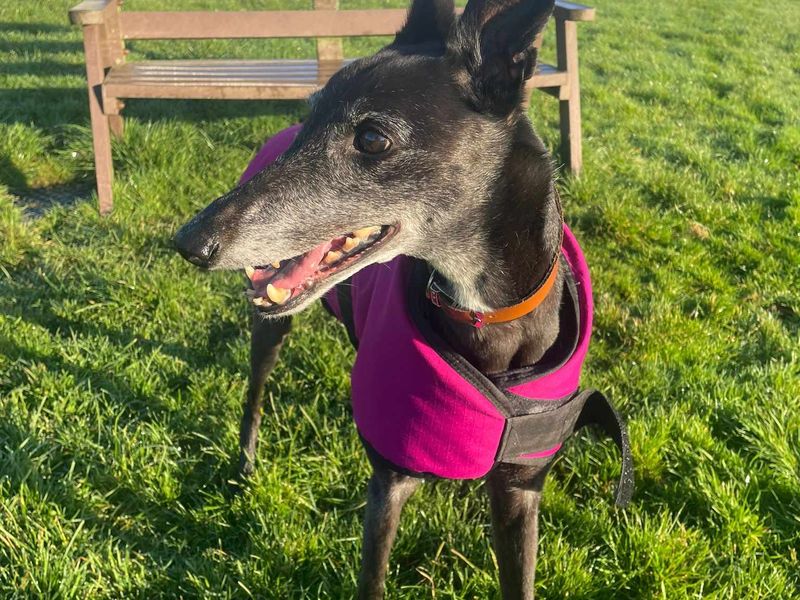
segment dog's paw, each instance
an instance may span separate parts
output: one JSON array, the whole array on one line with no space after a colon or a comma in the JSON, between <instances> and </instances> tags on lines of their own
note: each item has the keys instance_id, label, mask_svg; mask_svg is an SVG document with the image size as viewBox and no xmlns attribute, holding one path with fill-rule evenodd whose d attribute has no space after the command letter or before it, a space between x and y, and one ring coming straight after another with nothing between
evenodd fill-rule
<instances>
[{"instance_id":1,"label":"dog's paw","mask_svg":"<svg viewBox=\"0 0 800 600\"><path fill-rule=\"evenodd\" d=\"M241 451L240 453L238 469L237 473L240 480L246 480L254 474L255 470L255 466L254 462L245 451Z\"/></svg>"}]
</instances>

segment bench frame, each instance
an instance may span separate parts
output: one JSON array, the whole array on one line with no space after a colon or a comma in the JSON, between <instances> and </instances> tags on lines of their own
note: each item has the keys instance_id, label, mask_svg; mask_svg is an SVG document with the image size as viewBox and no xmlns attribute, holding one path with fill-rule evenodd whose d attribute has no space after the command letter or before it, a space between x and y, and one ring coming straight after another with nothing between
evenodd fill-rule
<instances>
[{"instance_id":1,"label":"bench frame","mask_svg":"<svg viewBox=\"0 0 800 600\"><path fill-rule=\"evenodd\" d=\"M344 61L340 37L393 35L404 23L408 11L401 9L338 10L338 0L314 0L314 10L281 11L185 12L130 12L121 10L122 0L86 0L69 11L70 20L82 28L86 67L99 208L101 215L110 212L113 206L113 171L111 136L121 137L124 127L121 97L248 99L301 99L325 84L328 78ZM125 39L222 39L279 37L316 38L318 81L308 85L274 86L259 85L231 88L183 85L138 86L134 83L126 86L108 75L121 71L126 61ZM557 66L542 65L528 83L528 95L536 87L557 98L560 105L561 154L572 174L580 174L582 163L580 94L578 63L577 22L594 20L595 9L574 3L557 0L554 13L556 33Z\"/></svg>"}]
</instances>

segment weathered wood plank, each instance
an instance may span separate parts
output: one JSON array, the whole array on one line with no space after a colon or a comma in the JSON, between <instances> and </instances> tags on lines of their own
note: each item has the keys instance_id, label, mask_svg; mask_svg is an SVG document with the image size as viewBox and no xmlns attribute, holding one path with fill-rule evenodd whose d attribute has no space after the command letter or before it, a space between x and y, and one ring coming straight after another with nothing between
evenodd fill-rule
<instances>
[{"instance_id":1,"label":"weathered wood plank","mask_svg":"<svg viewBox=\"0 0 800 600\"><path fill-rule=\"evenodd\" d=\"M595 18L595 8L576 3L563 0L557 0L555 4L554 14L557 20L582 21L593 21Z\"/></svg>"},{"instance_id":2,"label":"weathered wood plank","mask_svg":"<svg viewBox=\"0 0 800 600\"><path fill-rule=\"evenodd\" d=\"M188 60L184 61L146 61L121 65L110 70L104 82L105 93L111 96L125 98L248 99L303 98L317 90L347 61L285 60L277 61L230 60L204 61ZM540 64L527 86L532 88L564 86L567 82L567 74L550 65Z\"/></svg>"},{"instance_id":3,"label":"weathered wood plank","mask_svg":"<svg viewBox=\"0 0 800 600\"><path fill-rule=\"evenodd\" d=\"M317 60L340 61L344 58L342 42L341 38L316 38ZM330 13L327 11L339 10L339 0L314 0L314 9L319 13L319 18L324 20L328 19Z\"/></svg>"},{"instance_id":4,"label":"weathered wood plank","mask_svg":"<svg viewBox=\"0 0 800 600\"><path fill-rule=\"evenodd\" d=\"M568 79L568 74L549 64L539 63L534 74L528 82L526 87L533 88L547 88L565 85Z\"/></svg>"},{"instance_id":5,"label":"weathered wood plank","mask_svg":"<svg viewBox=\"0 0 800 600\"><path fill-rule=\"evenodd\" d=\"M241 100L273 100L286 99L303 100L322 87L318 83L292 85L276 82L272 85L255 84L251 85L229 86L209 85L173 86L166 89L157 85L121 84L110 86L114 94L128 98L177 99Z\"/></svg>"},{"instance_id":6,"label":"weathered wood plank","mask_svg":"<svg viewBox=\"0 0 800 600\"><path fill-rule=\"evenodd\" d=\"M87 25L102 24L111 8L116 8L117 0L85 0L69 10L69 16L71 23L79 25Z\"/></svg>"},{"instance_id":7,"label":"weathered wood plank","mask_svg":"<svg viewBox=\"0 0 800 600\"><path fill-rule=\"evenodd\" d=\"M98 24L90 24L83 27L84 45L92 136L99 210L100 214L108 214L112 209L113 204L112 193L113 171L110 132L109 126L102 102L102 83L104 74L102 50L101 30L102 26Z\"/></svg>"},{"instance_id":8,"label":"weathered wood plank","mask_svg":"<svg viewBox=\"0 0 800 600\"><path fill-rule=\"evenodd\" d=\"M561 155L566 161L569 169L574 175L579 175L582 169L582 144L580 91L579 80L577 23L573 21L557 21L557 47L558 69L568 74L568 80L565 85L560 88L560 100L559 104L561 137Z\"/></svg>"},{"instance_id":9,"label":"weathered wood plank","mask_svg":"<svg viewBox=\"0 0 800 600\"><path fill-rule=\"evenodd\" d=\"M375 9L371 10L339 10L326 12L323 19L318 10L277 11L161 12L122 12L121 16L124 39L220 39L310 37L336 37L392 35L405 23L406 11L402 9Z\"/></svg>"}]
</instances>

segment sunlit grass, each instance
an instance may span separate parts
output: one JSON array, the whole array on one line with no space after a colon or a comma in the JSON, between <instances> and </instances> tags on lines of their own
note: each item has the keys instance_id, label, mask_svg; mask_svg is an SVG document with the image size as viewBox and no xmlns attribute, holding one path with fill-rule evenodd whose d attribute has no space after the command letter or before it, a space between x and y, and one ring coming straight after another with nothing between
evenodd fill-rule
<instances>
[{"instance_id":1,"label":"sunlit grass","mask_svg":"<svg viewBox=\"0 0 800 600\"><path fill-rule=\"evenodd\" d=\"M102 220L91 201L92 158L79 32L66 25L67 2L8 0L0 9L0 596L39 598L201 597L348 598L355 584L367 464L350 420L348 372L353 354L341 329L316 309L302 316L269 385L257 474L241 494L231 485L247 366L247 313L239 274L202 274L183 263L168 246L171 233L197 209L232 186L262 140L304 116L302 103L128 102L126 135L114 145L116 211ZM582 241L592 267L597 307L595 339L585 373L585 383L607 390L628 416L638 472L638 491L628 511L614 510L611 499L618 463L616 451L585 436L568 448L548 482L543 506L537 590L539 598L791 598L800 596L800 340L800 12L794 0L639 3L611 0L599 6L597 22L580 26L586 170L582 180L561 179L567 219ZM409 503L391 564L390 598L497 598L485 503L478 483L429 485ZM308 41L134 43L132 56L312 56ZM31 219L23 204L50 187L86 198ZM557 106L541 93L534 98L531 117L550 146L557 147ZM265 8L288 4L279 1L181 0L170 8ZM128 0L126 8L164 8L160 0ZM350 52L365 52L375 41L348 43Z\"/></svg>"}]
</instances>

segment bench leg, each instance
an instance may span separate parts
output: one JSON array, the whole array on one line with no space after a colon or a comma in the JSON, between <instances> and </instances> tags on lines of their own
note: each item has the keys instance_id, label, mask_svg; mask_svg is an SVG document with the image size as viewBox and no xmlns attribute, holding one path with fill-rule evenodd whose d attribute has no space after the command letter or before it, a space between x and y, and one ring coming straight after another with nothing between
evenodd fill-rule
<instances>
[{"instance_id":1,"label":"bench leg","mask_svg":"<svg viewBox=\"0 0 800 600\"><path fill-rule=\"evenodd\" d=\"M575 176L579 175L582 169L582 144L580 90L578 66L578 56L577 23L573 21L557 21L557 43L558 65L559 69L567 72L568 78L567 86L561 90L560 99L561 154L569 169Z\"/></svg>"},{"instance_id":2,"label":"bench leg","mask_svg":"<svg viewBox=\"0 0 800 600\"><path fill-rule=\"evenodd\" d=\"M92 114L92 130L94 157L98 198L98 208L100 213L104 215L110 213L113 207L112 185L113 181L113 168L109 118L101 114L96 116Z\"/></svg>"},{"instance_id":3,"label":"bench leg","mask_svg":"<svg viewBox=\"0 0 800 600\"><path fill-rule=\"evenodd\" d=\"M106 118L108 118L109 127L112 135L116 138L122 138L124 131L124 123L122 115L110 115Z\"/></svg>"},{"instance_id":4,"label":"bench leg","mask_svg":"<svg viewBox=\"0 0 800 600\"><path fill-rule=\"evenodd\" d=\"M124 132L124 123L122 115L120 113L124 106L123 102L116 98L110 98L103 96L103 103L104 111L107 116L109 127L112 135L118 139L122 137Z\"/></svg>"},{"instance_id":5,"label":"bench leg","mask_svg":"<svg viewBox=\"0 0 800 600\"><path fill-rule=\"evenodd\" d=\"M570 93L570 99L559 101L560 117L561 154L567 164L568 169L575 175L580 175L582 168L582 141L580 100L579 93Z\"/></svg>"},{"instance_id":6,"label":"bench leg","mask_svg":"<svg viewBox=\"0 0 800 600\"><path fill-rule=\"evenodd\" d=\"M99 25L87 25L83 28L87 75L90 114L97 187L99 212L104 215L109 213L113 206L112 186L113 176L113 169L109 118L103 111L101 88L104 76L101 43L102 39Z\"/></svg>"}]
</instances>

